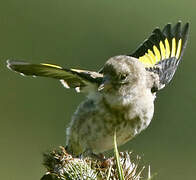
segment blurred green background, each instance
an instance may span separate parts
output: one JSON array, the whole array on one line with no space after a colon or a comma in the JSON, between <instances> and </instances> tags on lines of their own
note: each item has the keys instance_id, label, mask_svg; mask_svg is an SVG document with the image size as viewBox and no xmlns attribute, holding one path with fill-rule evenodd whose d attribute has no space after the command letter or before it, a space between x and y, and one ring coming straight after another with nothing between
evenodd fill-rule
<instances>
[{"instance_id":1,"label":"blurred green background","mask_svg":"<svg viewBox=\"0 0 196 180\"><path fill-rule=\"evenodd\" d=\"M179 19L184 22L189 21L191 30L188 45L183 60L178 69L173 80L168 87L158 93L155 105L155 115L148 129L120 149L122 150L129 149L142 156L144 165L151 165L152 172L159 173L154 179L165 180L169 179L176 180L196 180L196 143L195 139L196 125L196 93L196 77L195 72L196 62L194 56L196 44L196 15L195 10L196 2L192 0L165 0L160 1L150 0L146 1L130 0L48 0L7 0L0 2L0 76L1 85L0 96L1 101L0 106L0 169L1 179L8 180L37 180L44 174L45 170L42 165L42 153L65 143L65 130L73 112L84 96L73 91L64 89L58 81L52 79L24 77L8 70L5 65L6 59L24 60L36 63L41 62L53 63L69 67L98 70L109 57L116 55L130 53L147 37L156 26L162 27L169 22L176 23Z\"/></svg>"}]
</instances>

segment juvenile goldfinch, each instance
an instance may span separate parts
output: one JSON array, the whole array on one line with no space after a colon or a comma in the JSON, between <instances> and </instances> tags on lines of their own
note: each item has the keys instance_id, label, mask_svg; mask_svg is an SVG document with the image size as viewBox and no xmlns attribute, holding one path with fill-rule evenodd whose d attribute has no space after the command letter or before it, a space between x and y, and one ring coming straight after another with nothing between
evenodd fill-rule
<instances>
[{"instance_id":1,"label":"juvenile goldfinch","mask_svg":"<svg viewBox=\"0 0 196 180\"><path fill-rule=\"evenodd\" d=\"M75 69L67 69L56 65L43 63L39 64L32 64L25 62L7 60L7 66L12 70L25 75L49 77L59 79L66 88L74 88L78 92L84 92L87 96L86 100L81 103L74 114L67 130L67 143L66 141L67 150L74 155L79 155L89 150L95 154L104 152L113 148L113 139L114 131L116 131L118 145L122 145L133 138L143 130L148 127L152 119L154 111L154 102L157 92L170 82L182 58L187 42L189 27L188 22L182 28L180 21L173 27L168 23L161 31L158 27L153 31L149 38L144 41L134 53L127 55L121 55L113 57L106 61L105 65L98 72Z\"/></svg>"}]
</instances>

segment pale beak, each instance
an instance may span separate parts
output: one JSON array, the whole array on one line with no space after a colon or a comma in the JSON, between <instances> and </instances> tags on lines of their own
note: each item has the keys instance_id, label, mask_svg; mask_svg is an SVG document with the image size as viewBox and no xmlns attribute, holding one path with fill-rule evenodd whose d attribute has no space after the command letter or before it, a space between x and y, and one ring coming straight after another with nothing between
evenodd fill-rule
<instances>
[{"instance_id":1,"label":"pale beak","mask_svg":"<svg viewBox=\"0 0 196 180\"><path fill-rule=\"evenodd\" d=\"M111 81L109 77L104 77L103 82L99 85L98 90L98 91L107 90L111 88L112 86Z\"/></svg>"}]
</instances>

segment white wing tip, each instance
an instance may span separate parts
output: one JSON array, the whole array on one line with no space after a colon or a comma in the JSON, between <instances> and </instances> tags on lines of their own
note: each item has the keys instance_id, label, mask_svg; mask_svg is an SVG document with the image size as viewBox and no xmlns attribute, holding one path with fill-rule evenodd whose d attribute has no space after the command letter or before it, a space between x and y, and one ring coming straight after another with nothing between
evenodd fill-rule
<instances>
[{"instance_id":1,"label":"white wing tip","mask_svg":"<svg viewBox=\"0 0 196 180\"><path fill-rule=\"evenodd\" d=\"M6 61L7 65L6 65L8 69L12 70L10 60L8 60Z\"/></svg>"},{"instance_id":2,"label":"white wing tip","mask_svg":"<svg viewBox=\"0 0 196 180\"><path fill-rule=\"evenodd\" d=\"M65 80L61 79L60 81L65 88L69 89L70 87Z\"/></svg>"},{"instance_id":3,"label":"white wing tip","mask_svg":"<svg viewBox=\"0 0 196 180\"><path fill-rule=\"evenodd\" d=\"M80 87L76 87L75 89L77 93L80 93Z\"/></svg>"}]
</instances>

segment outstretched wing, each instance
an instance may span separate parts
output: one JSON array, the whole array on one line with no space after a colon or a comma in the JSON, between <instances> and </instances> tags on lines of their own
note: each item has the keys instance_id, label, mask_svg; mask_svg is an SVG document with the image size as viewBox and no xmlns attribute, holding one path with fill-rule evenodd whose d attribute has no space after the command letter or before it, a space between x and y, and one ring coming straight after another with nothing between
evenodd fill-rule
<instances>
[{"instance_id":1,"label":"outstretched wing","mask_svg":"<svg viewBox=\"0 0 196 180\"><path fill-rule=\"evenodd\" d=\"M182 28L181 26L181 22L179 22L173 27L172 28L171 24L167 24L163 29L162 31L158 28L155 29L152 33L150 37L143 42L133 54L129 55L138 58L140 62L141 62L145 65L146 69L147 70L158 74L159 76L160 82L163 86L164 85L168 84L171 80L177 68L179 63L182 58L187 43L187 39L189 30L189 23L186 23Z\"/></svg>"},{"instance_id":2,"label":"outstretched wing","mask_svg":"<svg viewBox=\"0 0 196 180\"><path fill-rule=\"evenodd\" d=\"M69 69L63 68L59 66L51 64L47 64L43 63L39 64L33 64L25 62L15 61L8 60L7 63L7 67L12 70L18 72L22 75L33 76L37 76L48 77L52 78L59 79L66 88L75 88L78 93L81 90L90 88L94 86L98 86L102 81L102 79L103 75L99 73L91 71L82 70L74 69Z\"/></svg>"}]
</instances>

